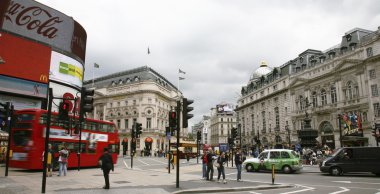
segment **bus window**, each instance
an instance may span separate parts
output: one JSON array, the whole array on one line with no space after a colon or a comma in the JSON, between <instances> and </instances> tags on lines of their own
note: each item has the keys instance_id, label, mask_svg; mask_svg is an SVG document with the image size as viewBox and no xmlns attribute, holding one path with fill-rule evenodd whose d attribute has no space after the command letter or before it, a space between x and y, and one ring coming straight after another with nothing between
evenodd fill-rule
<instances>
[{"instance_id":1,"label":"bus window","mask_svg":"<svg viewBox=\"0 0 380 194\"><path fill-rule=\"evenodd\" d=\"M13 136L13 141L16 147L17 146L26 146L31 139L32 131L28 130L15 130Z\"/></svg>"},{"instance_id":2,"label":"bus window","mask_svg":"<svg viewBox=\"0 0 380 194\"><path fill-rule=\"evenodd\" d=\"M86 153L86 144L85 143L81 143L81 153ZM74 146L74 147L73 151L77 152L79 149L79 143L75 143Z\"/></svg>"},{"instance_id":3,"label":"bus window","mask_svg":"<svg viewBox=\"0 0 380 194\"><path fill-rule=\"evenodd\" d=\"M109 144L108 147L110 153L117 153L118 155L119 151L119 144Z\"/></svg>"},{"instance_id":4,"label":"bus window","mask_svg":"<svg viewBox=\"0 0 380 194\"><path fill-rule=\"evenodd\" d=\"M33 121L35 117L35 115L29 114L20 114L18 115L17 116L17 121L20 122L29 121Z\"/></svg>"},{"instance_id":5,"label":"bus window","mask_svg":"<svg viewBox=\"0 0 380 194\"><path fill-rule=\"evenodd\" d=\"M99 124L99 131L103 132L107 132L108 130L108 124Z\"/></svg>"},{"instance_id":6,"label":"bus window","mask_svg":"<svg viewBox=\"0 0 380 194\"><path fill-rule=\"evenodd\" d=\"M114 133L115 131L115 126L113 125L107 125L109 126L108 129L109 134L110 133Z\"/></svg>"}]
</instances>

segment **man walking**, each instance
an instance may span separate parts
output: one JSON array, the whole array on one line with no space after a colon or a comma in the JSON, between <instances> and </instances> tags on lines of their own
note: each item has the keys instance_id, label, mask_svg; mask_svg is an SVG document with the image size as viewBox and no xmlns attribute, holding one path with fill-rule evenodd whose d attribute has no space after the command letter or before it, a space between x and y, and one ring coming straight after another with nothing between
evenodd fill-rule
<instances>
[{"instance_id":1,"label":"man walking","mask_svg":"<svg viewBox=\"0 0 380 194\"><path fill-rule=\"evenodd\" d=\"M207 156L207 170L206 174L207 174L206 180L213 181L213 175L214 171L213 166L213 152L211 148L209 148L208 152L206 158Z\"/></svg>"},{"instance_id":2,"label":"man walking","mask_svg":"<svg viewBox=\"0 0 380 194\"><path fill-rule=\"evenodd\" d=\"M240 150L237 150L236 154L235 155L235 162L237 169L237 181L239 182L243 181L241 179L242 163L243 162L242 160L242 156Z\"/></svg>"},{"instance_id":3,"label":"man walking","mask_svg":"<svg viewBox=\"0 0 380 194\"><path fill-rule=\"evenodd\" d=\"M114 171L114 168L112 156L109 154L108 149L109 148L104 148L104 152L102 156L100 157L99 161L101 161L101 168L103 171L103 175L105 179L105 187L104 185L103 189L109 189L110 187L109 180L109 176L110 170Z\"/></svg>"}]
</instances>

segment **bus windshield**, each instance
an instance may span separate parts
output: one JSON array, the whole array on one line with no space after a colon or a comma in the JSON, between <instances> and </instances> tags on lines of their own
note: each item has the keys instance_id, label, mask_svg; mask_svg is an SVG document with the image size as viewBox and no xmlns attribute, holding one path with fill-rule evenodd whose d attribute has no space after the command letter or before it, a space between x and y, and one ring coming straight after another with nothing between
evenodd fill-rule
<instances>
[{"instance_id":1,"label":"bus windshield","mask_svg":"<svg viewBox=\"0 0 380 194\"><path fill-rule=\"evenodd\" d=\"M13 141L15 146L26 146L31 139L32 131L28 130L17 130L15 131L14 132L13 137Z\"/></svg>"}]
</instances>

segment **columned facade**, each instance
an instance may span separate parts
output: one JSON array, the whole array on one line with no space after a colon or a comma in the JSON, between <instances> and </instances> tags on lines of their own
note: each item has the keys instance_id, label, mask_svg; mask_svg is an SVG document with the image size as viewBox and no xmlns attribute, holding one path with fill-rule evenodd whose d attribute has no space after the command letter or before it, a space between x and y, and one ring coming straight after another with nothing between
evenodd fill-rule
<instances>
[{"instance_id":1,"label":"columned facade","mask_svg":"<svg viewBox=\"0 0 380 194\"><path fill-rule=\"evenodd\" d=\"M277 68L271 69L266 73L259 75L255 72L246 86L242 86L242 96L238 101L237 111L239 115L239 123L247 136L254 133L252 142L259 140L262 146L273 147L280 144L285 145L296 145L299 141L297 131L304 128L304 120L307 114L311 120L311 127L318 131L318 146L328 145L331 149L343 146L376 146L375 138L370 133L375 123L380 123L379 88L380 78L380 30L372 31L357 28L345 33L340 44L323 51L309 49L298 55L298 57ZM279 76L272 76L279 72Z\"/></svg>"},{"instance_id":2,"label":"columned facade","mask_svg":"<svg viewBox=\"0 0 380 194\"><path fill-rule=\"evenodd\" d=\"M114 122L119 130L121 140L128 141L128 151L130 151L131 133L133 124L137 122L142 124L143 132L140 137L136 139L136 150L139 155L142 149L149 149L152 155L154 151L165 150L167 147L167 141L165 135L165 127L168 126L168 115L170 110L174 110L179 95L181 95L177 88L162 76L152 69L148 67L142 67L98 78L94 80L94 86L92 80L84 82L86 87L95 89L94 106L93 114L88 116L96 119Z\"/></svg>"}]
</instances>

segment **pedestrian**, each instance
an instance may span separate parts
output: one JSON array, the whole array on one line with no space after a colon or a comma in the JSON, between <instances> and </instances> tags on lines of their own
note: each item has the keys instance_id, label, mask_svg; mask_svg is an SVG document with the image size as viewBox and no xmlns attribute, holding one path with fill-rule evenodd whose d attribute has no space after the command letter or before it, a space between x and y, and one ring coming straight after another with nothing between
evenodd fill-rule
<instances>
[{"instance_id":1,"label":"pedestrian","mask_svg":"<svg viewBox=\"0 0 380 194\"><path fill-rule=\"evenodd\" d=\"M187 152L186 157L187 163L189 163L190 157L188 153Z\"/></svg>"},{"instance_id":2,"label":"pedestrian","mask_svg":"<svg viewBox=\"0 0 380 194\"><path fill-rule=\"evenodd\" d=\"M217 160L218 168L217 166L218 174L218 183L220 183L220 176L223 175L223 183L225 184L227 183L225 179L225 171L224 166L227 160L226 156L225 158L225 154L223 151L220 156L219 156Z\"/></svg>"},{"instance_id":3,"label":"pedestrian","mask_svg":"<svg viewBox=\"0 0 380 194\"><path fill-rule=\"evenodd\" d=\"M237 181L239 182L243 181L241 179L242 163L242 156L240 150L237 150L237 151L235 155L235 162L237 169Z\"/></svg>"},{"instance_id":4,"label":"pedestrian","mask_svg":"<svg viewBox=\"0 0 380 194\"><path fill-rule=\"evenodd\" d=\"M203 154L202 159L202 179L206 179L207 178L206 174L207 168L207 154Z\"/></svg>"},{"instance_id":5,"label":"pedestrian","mask_svg":"<svg viewBox=\"0 0 380 194\"><path fill-rule=\"evenodd\" d=\"M174 155L172 151L169 152L170 162L171 166L172 164L172 169L174 169Z\"/></svg>"},{"instance_id":6,"label":"pedestrian","mask_svg":"<svg viewBox=\"0 0 380 194\"><path fill-rule=\"evenodd\" d=\"M112 157L109 153L107 146L106 148L105 146L103 155L100 157L99 162L102 165L100 165L103 172L103 174L105 181L105 187L104 185L103 189L110 189L109 178L109 176L110 170L114 171L114 165Z\"/></svg>"},{"instance_id":7,"label":"pedestrian","mask_svg":"<svg viewBox=\"0 0 380 194\"><path fill-rule=\"evenodd\" d=\"M210 147L207 153L207 165L206 180L213 181L213 175L214 171L213 166L213 152L211 148Z\"/></svg>"},{"instance_id":8,"label":"pedestrian","mask_svg":"<svg viewBox=\"0 0 380 194\"><path fill-rule=\"evenodd\" d=\"M67 150L64 145L59 152L59 160L58 158L59 165L59 172L58 176L61 176L63 170L64 173L64 176L66 176L67 172L67 165L69 154L68 150Z\"/></svg>"},{"instance_id":9,"label":"pedestrian","mask_svg":"<svg viewBox=\"0 0 380 194\"><path fill-rule=\"evenodd\" d=\"M46 176L48 177L52 177L53 161L53 156L52 145L50 144L48 144L48 152L46 166L47 164L46 168L47 168L46 172ZM42 162L44 162L44 158L45 152L43 152L42 157Z\"/></svg>"}]
</instances>

